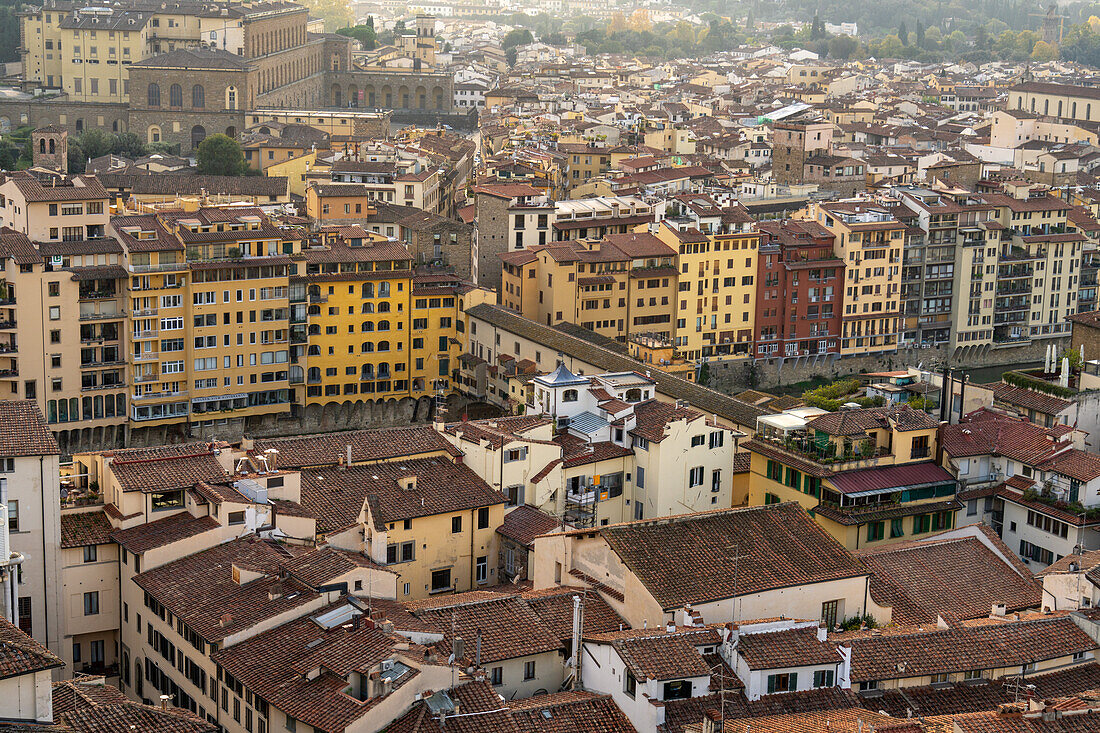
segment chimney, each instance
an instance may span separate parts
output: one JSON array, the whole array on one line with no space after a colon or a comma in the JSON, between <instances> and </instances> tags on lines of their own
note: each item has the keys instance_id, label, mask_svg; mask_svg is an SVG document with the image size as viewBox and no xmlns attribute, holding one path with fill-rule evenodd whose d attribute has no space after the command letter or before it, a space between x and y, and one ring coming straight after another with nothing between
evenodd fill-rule
<instances>
[{"instance_id":1,"label":"chimney","mask_svg":"<svg viewBox=\"0 0 1100 733\"><path fill-rule=\"evenodd\" d=\"M722 729L721 714L719 710L709 709L705 711L703 718L702 733L722 733Z\"/></svg>"},{"instance_id":2,"label":"chimney","mask_svg":"<svg viewBox=\"0 0 1100 733\"><path fill-rule=\"evenodd\" d=\"M677 628L674 619L667 621L666 628L666 633L672 633L676 632Z\"/></svg>"},{"instance_id":3,"label":"chimney","mask_svg":"<svg viewBox=\"0 0 1100 733\"><path fill-rule=\"evenodd\" d=\"M167 710L169 701L171 698L171 696L167 694L161 694L159 700L160 698L160 706L162 710Z\"/></svg>"},{"instance_id":4,"label":"chimney","mask_svg":"<svg viewBox=\"0 0 1100 733\"><path fill-rule=\"evenodd\" d=\"M824 623L820 623L817 628L817 638L819 642L825 642L827 639L827 625Z\"/></svg>"},{"instance_id":5,"label":"chimney","mask_svg":"<svg viewBox=\"0 0 1100 733\"><path fill-rule=\"evenodd\" d=\"M411 475L409 476L403 476L399 478L399 485L402 490L407 491L411 491L417 488L417 475Z\"/></svg>"},{"instance_id":6,"label":"chimney","mask_svg":"<svg viewBox=\"0 0 1100 733\"><path fill-rule=\"evenodd\" d=\"M993 603L991 610L991 618L1004 618L1006 614L1007 609L1006 604L1002 603Z\"/></svg>"},{"instance_id":7,"label":"chimney","mask_svg":"<svg viewBox=\"0 0 1100 733\"><path fill-rule=\"evenodd\" d=\"M345 466L352 466L352 448L349 443L346 447L346 459Z\"/></svg>"}]
</instances>

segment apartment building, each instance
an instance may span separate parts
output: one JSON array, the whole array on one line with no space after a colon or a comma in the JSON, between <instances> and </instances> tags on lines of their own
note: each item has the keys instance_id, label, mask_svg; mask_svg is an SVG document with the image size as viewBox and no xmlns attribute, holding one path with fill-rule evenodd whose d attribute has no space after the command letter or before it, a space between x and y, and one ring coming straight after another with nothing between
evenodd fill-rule
<instances>
[{"instance_id":1,"label":"apartment building","mask_svg":"<svg viewBox=\"0 0 1100 733\"><path fill-rule=\"evenodd\" d=\"M528 318L549 325L565 322L576 323L611 339L626 341L629 336L641 333L656 333L668 337L672 334L678 280L674 266L675 251L656 236L646 233L607 234L603 239L555 243L503 254L500 291L502 303Z\"/></svg>"},{"instance_id":2,"label":"apartment building","mask_svg":"<svg viewBox=\"0 0 1100 733\"><path fill-rule=\"evenodd\" d=\"M60 580L62 571L61 531L57 506L60 497L57 491L60 451L36 403L30 400L9 399L0 402L0 500L0 509L5 519L2 532L7 541L4 562L0 576L1 602L7 620L59 657L66 657L65 640L67 634L65 604Z\"/></svg>"},{"instance_id":3,"label":"apartment building","mask_svg":"<svg viewBox=\"0 0 1100 733\"><path fill-rule=\"evenodd\" d=\"M304 270L294 280L292 338L306 345L294 347L298 367L292 367L295 379L305 379L304 404L324 404L359 399L379 399L434 395L450 388L452 366L461 352L457 341L464 328L463 316L464 292L453 277L428 278L415 275L410 255L404 244L355 228L325 232L321 243L304 251Z\"/></svg>"},{"instance_id":4,"label":"apartment building","mask_svg":"<svg viewBox=\"0 0 1100 733\"><path fill-rule=\"evenodd\" d=\"M718 229L705 233L694 227L677 228L681 223L666 220L661 223L657 236L676 251L678 294L674 338L676 349L688 359L724 357L747 357L752 351L757 292L756 281L759 233L740 228Z\"/></svg>"},{"instance_id":5,"label":"apartment building","mask_svg":"<svg viewBox=\"0 0 1100 733\"><path fill-rule=\"evenodd\" d=\"M831 413L812 407L798 408L775 415L760 416L755 436L742 447L751 453L749 502L751 506L795 501L811 512L820 526L850 550L895 542L954 527L955 513L961 506L956 500L957 484L954 476L935 462L938 422L924 412L904 406L843 410Z\"/></svg>"},{"instance_id":6,"label":"apartment building","mask_svg":"<svg viewBox=\"0 0 1100 733\"><path fill-rule=\"evenodd\" d=\"M1037 571L1067 556L1100 548L1100 522L1093 509L1100 481L1100 462L1094 454L1080 448L1082 436L1069 425L1041 427L1024 419L980 409L966 416L956 425L946 425L941 428L944 466L955 472L965 488L958 497L966 502L966 512L958 515L958 523L988 522L1013 552Z\"/></svg>"},{"instance_id":7,"label":"apartment building","mask_svg":"<svg viewBox=\"0 0 1100 733\"><path fill-rule=\"evenodd\" d=\"M840 355L887 353L897 350L901 328L901 267L905 227L885 207L863 202L842 202L812 203L797 214L795 218L816 221L834 236L835 253L845 263L844 310L841 318Z\"/></svg>"},{"instance_id":8,"label":"apartment building","mask_svg":"<svg viewBox=\"0 0 1100 733\"><path fill-rule=\"evenodd\" d=\"M1048 193L1043 187L1024 182L1003 185L1003 192L982 194L982 199L995 207L994 221L1002 226L997 264L992 341L996 344L1009 344L1062 336L1070 332L1069 315L1076 313L1082 256L1087 237L1079 231L1072 231L1067 222L1070 208L1067 202Z\"/></svg>"},{"instance_id":9,"label":"apartment building","mask_svg":"<svg viewBox=\"0 0 1100 733\"><path fill-rule=\"evenodd\" d=\"M845 280L845 263L834 254L834 236L818 222L794 220L780 223L764 222L759 224L760 242L758 261L754 343L756 358L839 354Z\"/></svg>"},{"instance_id":10,"label":"apartment building","mask_svg":"<svg viewBox=\"0 0 1100 733\"><path fill-rule=\"evenodd\" d=\"M1026 81L1009 89L1006 109L1023 111L1048 117L1062 118L1076 121L1089 122L1100 120L1100 96L1094 88L1081 86L1031 81Z\"/></svg>"},{"instance_id":11,"label":"apartment building","mask_svg":"<svg viewBox=\"0 0 1100 733\"><path fill-rule=\"evenodd\" d=\"M612 234L646 231L656 218L657 207L634 196L617 197L597 197L585 199L560 201L556 202L553 228L555 241L570 241L592 238L600 238Z\"/></svg>"},{"instance_id":12,"label":"apartment building","mask_svg":"<svg viewBox=\"0 0 1100 733\"><path fill-rule=\"evenodd\" d=\"M284 234L256 208L228 210L199 208L114 217L109 227L128 253L130 316L127 332L133 384L129 420L147 427L162 426L213 413L236 420L289 410L289 296L287 289L291 254L300 246L298 241L284 241Z\"/></svg>"},{"instance_id":13,"label":"apartment building","mask_svg":"<svg viewBox=\"0 0 1100 733\"><path fill-rule=\"evenodd\" d=\"M1005 305L1005 299L996 297L998 258L1003 227L994 217L996 208L970 193L908 188L895 190L901 205L892 211L898 219L907 225L903 259L903 287L904 313L902 343L925 346L977 347L992 344L995 312Z\"/></svg>"},{"instance_id":14,"label":"apartment building","mask_svg":"<svg viewBox=\"0 0 1100 733\"><path fill-rule=\"evenodd\" d=\"M501 274L501 254L530 247L550 243L553 239L552 226L555 220L555 206L540 190L526 183L491 183L475 187L475 218L477 229L474 252L474 282L481 287L499 288Z\"/></svg>"}]
</instances>

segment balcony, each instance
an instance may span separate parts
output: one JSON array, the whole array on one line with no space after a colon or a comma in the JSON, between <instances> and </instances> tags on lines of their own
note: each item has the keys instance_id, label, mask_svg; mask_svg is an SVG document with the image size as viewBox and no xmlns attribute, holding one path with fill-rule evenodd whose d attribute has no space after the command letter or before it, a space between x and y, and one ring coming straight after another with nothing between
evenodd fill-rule
<instances>
[{"instance_id":1,"label":"balcony","mask_svg":"<svg viewBox=\"0 0 1100 733\"><path fill-rule=\"evenodd\" d=\"M768 436L758 433L754 440L781 451L794 457L828 467L834 471L844 471L878 466L881 458L893 455L886 446L879 446L870 438L848 442L841 449L832 441L820 443L807 434L797 434L784 437Z\"/></svg>"},{"instance_id":2,"label":"balcony","mask_svg":"<svg viewBox=\"0 0 1100 733\"><path fill-rule=\"evenodd\" d=\"M181 262L179 263L165 263L154 265L140 265L130 264L128 268L130 272L135 274L146 273L181 271L187 270L188 264Z\"/></svg>"},{"instance_id":3,"label":"balcony","mask_svg":"<svg viewBox=\"0 0 1100 733\"><path fill-rule=\"evenodd\" d=\"M100 320L121 319L127 317L124 309L111 312L97 312L91 311L87 312L81 311L79 318L80 321L93 321Z\"/></svg>"},{"instance_id":4,"label":"balcony","mask_svg":"<svg viewBox=\"0 0 1100 733\"><path fill-rule=\"evenodd\" d=\"M0 321L0 330L9 330L16 329L17 325L15 319L9 319Z\"/></svg>"},{"instance_id":5,"label":"balcony","mask_svg":"<svg viewBox=\"0 0 1100 733\"><path fill-rule=\"evenodd\" d=\"M133 393L130 400L137 402L158 399L167 399L181 397L185 397L188 393L187 389L178 391L171 391L151 392L138 395Z\"/></svg>"},{"instance_id":6,"label":"balcony","mask_svg":"<svg viewBox=\"0 0 1100 733\"><path fill-rule=\"evenodd\" d=\"M155 307L146 308L132 311L132 317L138 317L155 316L158 312L158 308L154 306Z\"/></svg>"},{"instance_id":7,"label":"balcony","mask_svg":"<svg viewBox=\"0 0 1100 733\"><path fill-rule=\"evenodd\" d=\"M132 334L132 338L137 339L155 338L158 334L158 329L150 329L142 331L134 331Z\"/></svg>"},{"instance_id":8,"label":"balcony","mask_svg":"<svg viewBox=\"0 0 1100 733\"><path fill-rule=\"evenodd\" d=\"M133 379L134 383L146 383L158 381L162 378L159 374L140 374L138 375L134 375Z\"/></svg>"}]
</instances>

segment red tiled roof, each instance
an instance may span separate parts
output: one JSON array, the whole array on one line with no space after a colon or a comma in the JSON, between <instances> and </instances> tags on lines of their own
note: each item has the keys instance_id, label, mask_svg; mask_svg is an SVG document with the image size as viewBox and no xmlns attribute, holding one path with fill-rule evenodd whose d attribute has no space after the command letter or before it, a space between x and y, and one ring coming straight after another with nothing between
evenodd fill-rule
<instances>
[{"instance_id":1,"label":"red tiled roof","mask_svg":"<svg viewBox=\"0 0 1100 733\"><path fill-rule=\"evenodd\" d=\"M178 512L167 517L126 529L116 529L111 534L111 538L128 551L138 554L182 540L220 527L219 523L211 516L196 517L187 512Z\"/></svg>"},{"instance_id":2,"label":"red tiled roof","mask_svg":"<svg viewBox=\"0 0 1100 733\"><path fill-rule=\"evenodd\" d=\"M352 449L352 462L380 461L440 452L457 455L459 451L430 425L397 428L362 430L299 437L255 440L252 453L261 454L272 447L279 451L277 465L284 468L301 468L309 466L335 466L346 453L348 444Z\"/></svg>"},{"instance_id":3,"label":"red tiled roof","mask_svg":"<svg viewBox=\"0 0 1100 733\"><path fill-rule=\"evenodd\" d=\"M14 677L52 669L64 666L63 661L34 639L0 615L0 679Z\"/></svg>"},{"instance_id":4,"label":"red tiled roof","mask_svg":"<svg viewBox=\"0 0 1100 733\"><path fill-rule=\"evenodd\" d=\"M892 606L892 621L899 624L934 623L939 615L950 620L988 617L993 604L1004 603L1009 612L1038 607L1041 601L1041 588L1029 574L1006 561L975 536L950 539L917 541L856 553L872 571L871 592L877 603ZM1002 554L1014 561L1016 555L1002 546Z\"/></svg>"},{"instance_id":5,"label":"red tiled roof","mask_svg":"<svg viewBox=\"0 0 1100 733\"><path fill-rule=\"evenodd\" d=\"M666 609L681 607L685 604L742 596L778 588L798 586L865 575L867 571L842 545L829 535L796 503L784 503L767 506L699 513L597 528L600 534L653 597ZM733 556L739 554L735 573Z\"/></svg>"},{"instance_id":6,"label":"red tiled roof","mask_svg":"<svg viewBox=\"0 0 1100 733\"><path fill-rule=\"evenodd\" d=\"M60 450L36 402L32 400L0 400L0 457L16 457L60 454Z\"/></svg>"},{"instance_id":7,"label":"red tiled roof","mask_svg":"<svg viewBox=\"0 0 1100 733\"><path fill-rule=\"evenodd\" d=\"M561 522L556 518L548 515L533 506L523 505L516 508L507 513L501 526L497 528L497 532L503 536L529 548L533 546L534 537L553 531L561 526Z\"/></svg>"},{"instance_id":8,"label":"red tiled roof","mask_svg":"<svg viewBox=\"0 0 1100 733\"><path fill-rule=\"evenodd\" d=\"M1097 644L1068 617L1046 619L894 635L870 636L852 640L852 682L882 680L975 670L992 670L1052 659L1097 649ZM904 663L904 670L899 670L898 665Z\"/></svg>"},{"instance_id":9,"label":"red tiled roof","mask_svg":"<svg viewBox=\"0 0 1100 733\"><path fill-rule=\"evenodd\" d=\"M79 513L69 512L62 513L60 518L61 528L60 547L65 548L71 548L83 546L105 544L112 541L111 535L113 528L103 510Z\"/></svg>"}]
</instances>

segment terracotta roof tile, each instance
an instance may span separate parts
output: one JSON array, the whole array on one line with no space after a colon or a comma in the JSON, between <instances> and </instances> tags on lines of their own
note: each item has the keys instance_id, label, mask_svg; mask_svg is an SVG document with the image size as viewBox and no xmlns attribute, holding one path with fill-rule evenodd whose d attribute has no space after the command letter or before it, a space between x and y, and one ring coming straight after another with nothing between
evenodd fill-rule
<instances>
[{"instance_id":1,"label":"terracotta roof tile","mask_svg":"<svg viewBox=\"0 0 1100 733\"><path fill-rule=\"evenodd\" d=\"M36 402L32 400L1 400L0 405L0 457L16 457L60 454L60 450Z\"/></svg>"},{"instance_id":2,"label":"terracotta roof tile","mask_svg":"<svg viewBox=\"0 0 1100 733\"><path fill-rule=\"evenodd\" d=\"M997 625L929 631L910 634L873 636L852 640L852 682L913 677L970 670L989 670L1026 664L1095 650L1098 645L1067 616L1049 619L1004 623ZM899 671L898 664L904 664L904 671Z\"/></svg>"},{"instance_id":3,"label":"terracotta roof tile","mask_svg":"<svg viewBox=\"0 0 1100 733\"><path fill-rule=\"evenodd\" d=\"M103 510L77 513L69 512L62 513L60 518L61 528L60 547L65 548L71 548L83 546L105 544L112 541L111 535L113 528Z\"/></svg>"},{"instance_id":4,"label":"terracotta roof tile","mask_svg":"<svg viewBox=\"0 0 1100 733\"><path fill-rule=\"evenodd\" d=\"M1028 575L1022 575L1015 566L1008 564L976 537L959 538L915 542L857 553L872 572L871 592L876 601L893 607L892 621L901 624L935 623L937 616L953 619L981 618L990 614L993 603L1004 603L1010 613L1040 605L1041 587ZM1015 555L1009 550L1007 554L1014 559Z\"/></svg>"},{"instance_id":5,"label":"terracotta roof tile","mask_svg":"<svg viewBox=\"0 0 1100 733\"><path fill-rule=\"evenodd\" d=\"M15 626L5 618L0 617L0 679L18 676L65 666L63 661L38 642Z\"/></svg>"},{"instance_id":6,"label":"terracotta roof tile","mask_svg":"<svg viewBox=\"0 0 1100 733\"><path fill-rule=\"evenodd\" d=\"M582 597L583 619L583 634L590 634L614 631L629 626L603 599L598 593L585 592L585 589L566 586L557 586L544 589L527 591L521 594L528 605L556 636L564 642L572 638L574 596Z\"/></svg>"},{"instance_id":7,"label":"terracotta roof tile","mask_svg":"<svg viewBox=\"0 0 1100 733\"><path fill-rule=\"evenodd\" d=\"M128 551L139 554L219 528L219 523L211 516L196 517L187 512L178 512L167 517L126 529L116 529L111 534L111 538Z\"/></svg>"},{"instance_id":8,"label":"terracotta roof tile","mask_svg":"<svg viewBox=\"0 0 1100 733\"><path fill-rule=\"evenodd\" d=\"M357 524L367 502L376 527L406 519L467 510L504 503L506 499L501 493L493 489L467 466L453 463L446 458L421 458L412 460L352 466L348 468L310 469L302 472L301 505L317 517L317 532L328 534L346 529ZM415 486L403 489L399 482L415 476Z\"/></svg>"},{"instance_id":9,"label":"terracotta roof tile","mask_svg":"<svg viewBox=\"0 0 1100 733\"><path fill-rule=\"evenodd\" d=\"M812 665L838 663L841 659L834 643L818 641L818 628L800 628L787 630L742 634L738 641L738 652L746 661L750 669L755 670L774 669Z\"/></svg>"},{"instance_id":10,"label":"terracotta roof tile","mask_svg":"<svg viewBox=\"0 0 1100 733\"><path fill-rule=\"evenodd\" d=\"M363 430L288 438L255 440L253 453L261 454L268 448L278 449L278 466L286 468L301 468L311 466L336 466L345 455L348 444L352 446L352 462L389 460L398 458L443 452L453 455L457 454L457 449L431 426L413 426L385 429Z\"/></svg>"},{"instance_id":11,"label":"terracotta roof tile","mask_svg":"<svg viewBox=\"0 0 1100 733\"><path fill-rule=\"evenodd\" d=\"M534 537L553 531L561 526L561 522L557 519L546 514L532 506L526 505L515 508L507 513L501 526L497 528L497 532L503 536L529 548L533 546Z\"/></svg>"},{"instance_id":12,"label":"terracotta roof tile","mask_svg":"<svg viewBox=\"0 0 1100 733\"><path fill-rule=\"evenodd\" d=\"M475 651L475 639L481 634L481 659L483 665L560 649L561 641L521 597L508 594L473 592L409 603L408 609L421 620L435 625L445 637L438 645L444 656L450 653L453 637L466 639L465 652L468 661L472 661Z\"/></svg>"},{"instance_id":13,"label":"terracotta roof tile","mask_svg":"<svg viewBox=\"0 0 1100 733\"><path fill-rule=\"evenodd\" d=\"M313 620L318 615L347 605L346 601L339 601L311 614L283 624L219 651L211 657L220 666L271 705L320 731L327 733L341 733L373 709L382 698L375 697L362 701L344 693L350 672L368 673L386 659L414 658L421 663L424 659L424 647L408 643L404 638L386 633L366 623L353 623L325 630ZM396 681L394 687L409 682L418 672L410 666L410 671Z\"/></svg>"},{"instance_id":14,"label":"terracotta roof tile","mask_svg":"<svg viewBox=\"0 0 1100 733\"><path fill-rule=\"evenodd\" d=\"M741 596L766 590L861 576L867 572L846 549L830 536L796 503L783 503L769 506L700 513L649 521L640 521L600 528L599 532L627 566L665 609L677 608L689 603ZM741 557L735 579L733 556L738 553Z\"/></svg>"}]
</instances>

